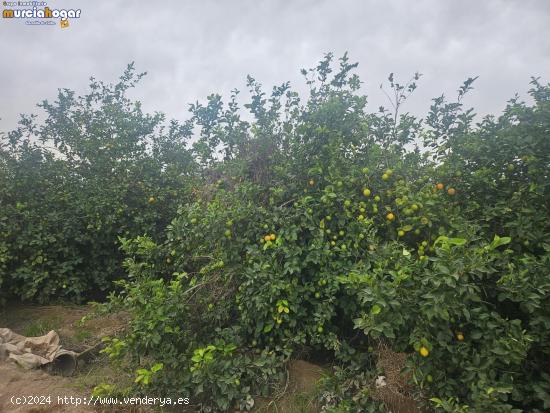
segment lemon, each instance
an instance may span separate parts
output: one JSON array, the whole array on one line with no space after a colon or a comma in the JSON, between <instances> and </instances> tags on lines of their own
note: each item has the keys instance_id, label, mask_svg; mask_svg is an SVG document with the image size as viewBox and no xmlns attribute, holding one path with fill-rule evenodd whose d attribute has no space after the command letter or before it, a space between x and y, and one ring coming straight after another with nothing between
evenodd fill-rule
<instances>
[{"instance_id":1,"label":"lemon","mask_svg":"<svg viewBox=\"0 0 550 413\"><path fill-rule=\"evenodd\" d=\"M426 347L422 346L421 348L420 346L419 352L422 357L428 357L429 355L429 351Z\"/></svg>"},{"instance_id":2,"label":"lemon","mask_svg":"<svg viewBox=\"0 0 550 413\"><path fill-rule=\"evenodd\" d=\"M363 195L367 197L369 197L371 194L371 190L367 188L363 189Z\"/></svg>"}]
</instances>

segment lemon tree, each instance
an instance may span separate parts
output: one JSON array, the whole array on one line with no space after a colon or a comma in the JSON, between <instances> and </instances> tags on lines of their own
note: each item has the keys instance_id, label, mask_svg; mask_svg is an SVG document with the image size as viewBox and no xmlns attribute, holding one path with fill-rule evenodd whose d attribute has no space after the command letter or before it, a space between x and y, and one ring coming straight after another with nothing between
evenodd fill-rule
<instances>
[{"instance_id":1,"label":"lemon tree","mask_svg":"<svg viewBox=\"0 0 550 413\"><path fill-rule=\"evenodd\" d=\"M2 146L2 177L18 177L0 190L5 207L0 223L0 278L11 293L21 295L35 284L30 297L52 297L63 287L84 295L93 286L113 290L107 307L126 310L132 317L125 336L109 341L105 350L113 361L123 358L136 369L136 393L167 395L189 394L201 411L249 410L284 379L284 365L290 358L304 355L337 366L323 384L321 403L328 412L380 411L381 405L370 397L380 345L407 354L407 367L414 395L426 408L452 412L544 412L550 408L550 243L550 140L550 86L532 79L529 104L513 98L501 115L479 119L463 102L475 79L469 78L459 89L456 99L435 98L425 119L418 119L401 110L420 79L419 73L403 84L391 74L388 79L392 109L369 111L354 64L345 55L336 63L330 53L315 68L302 71L309 91L304 99L285 82L266 93L253 77L246 78L250 100L241 108L236 90L226 103L218 94L190 106L190 120L161 129L161 115L143 115L137 105L119 97L120 89L134 84L130 73L119 88L93 83L89 98L79 100L64 91L58 104L43 104L51 118L37 133L64 153L62 158L47 153L30 139L32 118L8 136L7 150ZM39 180L39 199L26 190ZM89 116L88 99L98 105ZM68 225L62 232L54 229L62 222Z\"/></svg>"}]
</instances>

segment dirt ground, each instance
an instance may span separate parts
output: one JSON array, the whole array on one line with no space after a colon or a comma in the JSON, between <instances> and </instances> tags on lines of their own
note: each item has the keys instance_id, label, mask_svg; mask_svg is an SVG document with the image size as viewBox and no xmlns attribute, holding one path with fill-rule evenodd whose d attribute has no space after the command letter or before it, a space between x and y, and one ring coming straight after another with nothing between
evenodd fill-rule
<instances>
[{"instance_id":1,"label":"dirt ground","mask_svg":"<svg viewBox=\"0 0 550 413\"><path fill-rule=\"evenodd\" d=\"M87 396L86 392L77 390L73 386L73 381L69 378L52 376L45 372L40 370L28 371L22 369L11 363L0 363L0 412L15 412L22 413L31 412L35 413L42 412L93 412L94 410L85 406L56 405L58 397L70 396L83 398ZM17 397L23 397L26 396L37 396L34 401L46 404L20 405L17 404ZM51 405L45 399L48 395L51 399ZM41 395L44 399L40 400Z\"/></svg>"},{"instance_id":2,"label":"dirt ground","mask_svg":"<svg viewBox=\"0 0 550 413\"><path fill-rule=\"evenodd\" d=\"M59 413L100 412L143 413L153 411L148 409L125 407L118 408L77 405L66 403L72 395L74 401L88 399L94 387L103 383L132 383L132 372L114 371L103 355L98 357L87 363L80 362L76 374L70 377L52 375L42 370L25 370L10 362L0 362L0 413ZM82 323L82 318L92 312L91 306L38 306L8 305L4 310L0 310L0 327L7 327L24 336L40 336L53 329L59 334L62 347L79 352L83 351L100 342L102 337L114 335L123 330L129 319L123 314L91 318ZM316 382L325 374L325 370L314 364L299 359L290 363L288 367L288 379L272 398L257 400L255 412L270 413L314 413L319 411L319 406L315 403ZM18 405L15 398L23 396L44 396L35 400L46 404ZM64 404L57 403L63 399Z\"/></svg>"},{"instance_id":3,"label":"dirt ground","mask_svg":"<svg viewBox=\"0 0 550 413\"><path fill-rule=\"evenodd\" d=\"M87 363L81 362L76 374L71 377L52 375L42 370L25 370L10 362L0 362L0 412L12 413L67 412L93 412L99 410L83 405L75 405L76 400L88 398L94 386L120 374L115 374L104 360L99 358ZM59 334L62 347L79 352L85 350L100 342L101 337L114 334L122 329L127 321L127 317L120 315L91 319L83 323L79 321L91 312L91 306L34 306L8 305L0 314L0 327L7 327L24 336L40 336L53 329ZM24 396L34 404L24 403ZM73 403L69 402L72 395Z\"/></svg>"}]
</instances>

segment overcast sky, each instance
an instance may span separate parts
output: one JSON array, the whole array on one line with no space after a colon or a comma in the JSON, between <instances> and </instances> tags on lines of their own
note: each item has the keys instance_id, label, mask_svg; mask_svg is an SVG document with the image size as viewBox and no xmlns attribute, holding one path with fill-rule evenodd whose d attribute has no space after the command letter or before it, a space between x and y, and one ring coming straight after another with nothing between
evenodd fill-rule
<instances>
[{"instance_id":1,"label":"overcast sky","mask_svg":"<svg viewBox=\"0 0 550 413\"><path fill-rule=\"evenodd\" d=\"M550 0L445 1L441 0L364 1L358 0L337 1L235 0L216 1L188 0L153 2L98 0L92 1L48 1L49 8L81 8L81 18L70 22L70 28L27 26L23 20L5 19L0 20L0 77L2 81L0 96L0 132L15 126L20 113L37 113L36 103L45 98L55 98L58 88L68 88L84 93L91 75L101 80L115 81L129 61L135 61L137 70L149 72L134 94L148 111L163 111L171 118L186 119L188 103L204 99L209 93L219 93L225 96L235 87L245 91L246 74L251 74L268 89L287 80L301 91L304 85L299 69L312 67L327 51L339 56L348 51L352 61L359 62L358 74L364 82L371 110L387 102L378 87L391 71L398 79L407 80L416 70L423 74L418 91L404 109L417 114L425 113L431 98L444 93L454 97L459 85L469 76L480 76L466 102L482 114L500 112L508 99L517 92L524 97L531 76L541 76L545 82L550 81Z\"/></svg>"}]
</instances>

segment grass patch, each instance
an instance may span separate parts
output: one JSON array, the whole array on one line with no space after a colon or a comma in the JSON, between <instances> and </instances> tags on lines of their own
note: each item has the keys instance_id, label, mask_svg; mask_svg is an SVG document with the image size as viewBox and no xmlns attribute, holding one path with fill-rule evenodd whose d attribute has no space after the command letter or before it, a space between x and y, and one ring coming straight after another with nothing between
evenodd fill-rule
<instances>
[{"instance_id":1,"label":"grass patch","mask_svg":"<svg viewBox=\"0 0 550 413\"><path fill-rule=\"evenodd\" d=\"M61 325L61 320L57 318L48 318L44 319L38 320L31 322L25 326L22 333L24 336L31 337L41 336L47 334L49 331L58 329Z\"/></svg>"}]
</instances>

